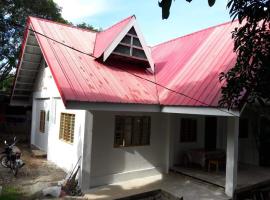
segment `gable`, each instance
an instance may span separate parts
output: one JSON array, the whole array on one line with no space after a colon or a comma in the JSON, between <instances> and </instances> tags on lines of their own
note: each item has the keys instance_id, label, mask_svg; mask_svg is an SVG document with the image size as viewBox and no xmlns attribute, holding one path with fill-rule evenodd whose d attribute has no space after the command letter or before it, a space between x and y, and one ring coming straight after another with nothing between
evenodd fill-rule
<instances>
[{"instance_id":1,"label":"gable","mask_svg":"<svg viewBox=\"0 0 270 200\"><path fill-rule=\"evenodd\" d=\"M139 38L133 26L120 42L113 51L112 54L114 54L126 57L142 60L147 61L147 57L145 53Z\"/></svg>"},{"instance_id":2,"label":"gable","mask_svg":"<svg viewBox=\"0 0 270 200\"><path fill-rule=\"evenodd\" d=\"M31 105L31 96L35 79L36 76L39 70L39 67L42 61L42 53L40 49L37 41L35 37L34 33L30 33L30 31L26 31L24 37L24 42L22 46L23 51L21 52L21 56L20 60L18 64L18 68L16 72L16 78L14 82L12 94L11 99L11 104L14 105Z\"/></svg>"},{"instance_id":3,"label":"gable","mask_svg":"<svg viewBox=\"0 0 270 200\"><path fill-rule=\"evenodd\" d=\"M102 57L103 63L107 61L111 58L116 56L116 60L124 60L134 64L139 64L146 67L152 72L154 72L154 63L151 56L151 52L150 48L146 44L146 43L137 23L135 16L130 17L132 18L128 18L128 21L122 22L113 26L109 30L105 30L104 33L100 33L97 37L95 49L97 49L102 45L98 44L102 42L105 43L109 43L103 40L107 40L112 41L104 50L100 55ZM107 35L111 35L111 38L105 37ZM105 35L103 39L102 39L102 35ZM115 30L115 32L111 30L111 29ZM111 33L106 33L109 31ZM97 51L99 50L95 50L95 52ZM117 32L117 34L114 33ZM98 54L95 55L98 56Z\"/></svg>"},{"instance_id":4,"label":"gable","mask_svg":"<svg viewBox=\"0 0 270 200\"><path fill-rule=\"evenodd\" d=\"M104 31L98 32L96 36L94 49L93 56L97 58L99 58L110 45L114 40L121 32L130 22L132 20L133 16L131 16L129 17L106 29Z\"/></svg>"},{"instance_id":5,"label":"gable","mask_svg":"<svg viewBox=\"0 0 270 200\"><path fill-rule=\"evenodd\" d=\"M48 98L52 96L56 97L60 97L59 93L52 75L50 70L44 59L43 55L36 37L33 31L27 31L25 35L25 40L23 46L23 53L21 58L19 64L16 74L16 78L14 83L13 88L11 99L11 105L26 106L30 106L32 103L32 98L34 93L38 93L40 97L44 98ZM33 28L29 25L30 29Z\"/></svg>"},{"instance_id":6,"label":"gable","mask_svg":"<svg viewBox=\"0 0 270 200\"><path fill-rule=\"evenodd\" d=\"M29 23L35 31L41 34L36 33L32 36L36 39L36 44L40 47L43 57L49 68L58 90L65 105L67 106L71 102L79 102L126 103L151 104L158 104L156 89L155 85L149 82L137 78L131 75L131 73L143 76L147 79L154 81L153 75L145 69L132 67L128 67L127 72L121 71L116 67L111 67L105 63L97 61L95 57L91 55L77 51L62 44L62 41L66 36L78 31L85 31L66 26L61 26L62 31L58 32L55 26L59 25L52 22L30 17ZM31 97L34 84L34 80L31 84L30 92L27 97L28 102L24 101L24 103L31 104ZM82 35L80 42L86 44L84 41L89 41L89 38ZM23 48L22 55L23 55L19 62L23 62L25 48ZM76 40L64 40L69 43L76 42ZM19 75L21 71L19 66L17 73ZM23 43L27 44L27 39L25 39ZM16 79L14 86L18 84ZM38 64L36 70L39 71Z\"/></svg>"}]
</instances>

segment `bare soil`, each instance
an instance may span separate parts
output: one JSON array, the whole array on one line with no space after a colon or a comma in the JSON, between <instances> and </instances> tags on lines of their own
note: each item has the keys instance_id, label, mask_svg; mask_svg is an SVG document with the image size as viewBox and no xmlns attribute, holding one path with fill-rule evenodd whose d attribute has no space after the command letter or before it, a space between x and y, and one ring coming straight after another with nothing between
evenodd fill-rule
<instances>
[{"instance_id":1,"label":"bare soil","mask_svg":"<svg viewBox=\"0 0 270 200\"><path fill-rule=\"evenodd\" d=\"M17 177L14 177L10 169L4 168L0 165L0 186L8 188L10 187L15 188L22 194L20 199L43 199L40 196L42 189L46 188L50 186L57 185L58 182L66 177L66 173L62 170L52 163L46 160L46 158L35 158L31 156L31 149L25 145L17 145L22 151L22 159L25 163L25 166L19 170ZM0 152L3 150L0 146Z\"/></svg>"}]
</instances>

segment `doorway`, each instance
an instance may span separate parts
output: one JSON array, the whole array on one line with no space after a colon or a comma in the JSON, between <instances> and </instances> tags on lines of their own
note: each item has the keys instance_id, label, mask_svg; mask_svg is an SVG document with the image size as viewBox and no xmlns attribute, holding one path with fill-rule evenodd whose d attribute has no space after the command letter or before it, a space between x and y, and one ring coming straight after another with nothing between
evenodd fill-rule
<instances>
[{"instance_id":1,"label":"doorway","mask_svg":"<svg viewBox=\"0 0 270 200\"><path fill-rule=\"evenodd\" d=\"M216 150L217 131L217 118L215 117L206 117L205 120L205 150L212 151L212 150Z\"/></svg>"},{"instance_id":2,"label":"doorway","mask_svg":"<svg viewBox=\"0 0 270 200\"><path fill-rule=\"evenodd\" d=\"M265 166L270 167L270 153L269 155L270 149L270 119L267 117L264 116L260 118L260 132L259 139L260 143L259 150L259 160L260 166Z\"/></svg>"}]
</instances>

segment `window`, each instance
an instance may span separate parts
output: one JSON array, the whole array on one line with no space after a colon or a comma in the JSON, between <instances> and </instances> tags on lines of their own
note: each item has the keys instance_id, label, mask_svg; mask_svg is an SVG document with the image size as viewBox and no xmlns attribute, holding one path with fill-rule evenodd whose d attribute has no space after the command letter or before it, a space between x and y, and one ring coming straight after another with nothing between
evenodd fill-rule
<instances>
[{"instance_id":1,"label":"window","mask_svg":"<svg viewBox=\"0 0 270 200\"><path fill-rule=\"evenodd\" d=\"M180 142L196 142L197 136L197 123L196 119L184 118L182 119L181 120L180 138Z\"/></svg>"},{"instance_id":2,"label":"window","mask_svg":"<svg viewBox=\"0 0 270 200\"><path fill-rule=\"evenodd\" d=\"M249 132L248 125L249 127L248 119L246 118L241 118L239 121L239 138L244 139L244 138L248 138L248 130Z\"/></svg>"},{"instance_id":3,"label":"window","mask_svg":"<svg viewBox=\"0 0 270 200\"><path fill-rule=\"evenodd\" d=\"M45 133L45 120L46 112L44 110L40 110L40 117L39 130L41 133Z\"/></svg>"},{"instance_id":4,"label":"window","mask_svg":"<svg viewBox=\"0 0 270 200\"><path fill-rule=\"evenodd\" d=\"M60 128L59 135L59 139L69 143L73 143L74 139L74 134L75 118L75 114L63 113L61 113L60 122Z\"/></svg>"},{"instance_id":5,"label":"window","mask_svg":"<svg viewBox=\"0 0 270 200\"><path fill-rule=\"evenodd\" d=\"M116 116L115 121L115 133L114 146L117 147L136 146L149 145L150 143L150 132L151 118L147 116Z\"/></svg>"},{"instance_id":6,"label":"window","mask_svg":"<svg viewBox=\"0 0 270 200\"><path fill-rule=\"evenodd\" d=\"M147 60L146 54L145 53L142 47L142 45L140 41L134 28L132 27L128 33L121 41L119 45L115 48L114 53L114 54L119 55L130 57L135 57L136 59Z\"/></svg>"}]
</instances>

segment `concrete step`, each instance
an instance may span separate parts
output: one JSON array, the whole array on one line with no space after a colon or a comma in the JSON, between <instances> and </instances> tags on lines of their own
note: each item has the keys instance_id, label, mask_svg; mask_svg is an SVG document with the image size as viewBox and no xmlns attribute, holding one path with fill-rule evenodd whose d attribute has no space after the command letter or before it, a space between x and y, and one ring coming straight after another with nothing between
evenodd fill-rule
<instances>
[{"instance_id":1,"label":"concrete step","mask_svg":"<svg viewBox=\"0 0 270 200\"><path fill-rule=\"evenodd\" d=\"M47 153L41 150L33 149L35 150L31 150L31 155L32 157L41 158L46 158L47 157Z\"/></svg>"}]
</instances>

